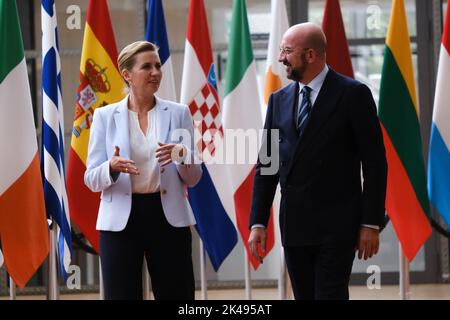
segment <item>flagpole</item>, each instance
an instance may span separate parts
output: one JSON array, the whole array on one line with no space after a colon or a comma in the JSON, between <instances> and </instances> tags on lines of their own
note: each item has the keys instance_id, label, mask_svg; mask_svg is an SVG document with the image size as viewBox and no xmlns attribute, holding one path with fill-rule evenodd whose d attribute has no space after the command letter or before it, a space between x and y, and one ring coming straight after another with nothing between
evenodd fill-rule
<instances>
[{"instance_id":1,"label":"flagpole","mask_svg":"<svg viewBox=\"0 0 450 320\"><path fill-rule=\"evenodd\" d=\"M102 273L101 260L99 255L99 299L101 300L105 300L104 291L103 278Z\"/></svg>"},{"instance_id":2,"label":"flagpole","mask_svg":"<svg viewBox=\"0 0 450 320\"><path fill-rule=\"evenodd\" d=\"M208 300L207 293L207 287L206 268L205 249L202 241L200 237L199 243L200 241L200 263L201 283L201 299L204 300Z\"/></svg>"},{"instance_id":3,"label":"flagpole","mask_svg":"<svg viewBox=\"0 0 450 320\"><path fill-rule=\"evenodd\" d=\"M245 290L246 296L245 294L246 300L252 300L251 283L251 278L250 263L249 261L247 252L244 247L244 251L245 275Z\"/></svg>"},{"instance_id":4,"label":"flagpole","mask_svg":"<svg viewBox=\"0 0 450 320\"><path fill-rule=\"evenodd\" d=\"M14 282L14 281L11 276L9 276L9 280L10 288L9 287L10 295L10 299L8 300L16 300L16 286Z\"/></svg>"},{"instance_id":5,"label":"flagpole","mask_svg":"<svg viewBox=\"0 0 450 320\"><path fill-rule=\"evenodd\" d=\"M144 258L142 269L142 273L143 289L143 300L151 300L150 279L148 271L146 259Z\"/></svg>"},{"instance_id":6,"label":"flagpole","mask_svg":"<svg viewBox=\"0 0 450 320\"><path fill-rule=\"evenodd\" d=\"M49 254L48 283L48 287L47 300L59 300L59 288L57 274L57 252L56 254L57 246L57 227L56 223L52 218L50 228L50 249Z\"/></svg>"},{"instance_id":7,"label":"flagpole","mask_svg":"<svg viewBox=\"0 0 450 320\"><path fill-rule=\"evenodd\" d=\"M404 257L403 251L401 245L401 243L399 243L399 249L400 271L400 294L401 300L410 300L410 290L409 271L409 263L405 256Z\"/></svg>"},{"instance_id":8,"label":"flagpole","mask_svg":"<svg viewBox=\"0 0 450 320\"><path fill-rule=\"evenodd\" d=\"M284 255L284 251L282 246L280 246L280 267L279 271L278 288L278 296L280 300L286 300L287 293L286 280L286 267Z\"/></svg>"}]
</instances>

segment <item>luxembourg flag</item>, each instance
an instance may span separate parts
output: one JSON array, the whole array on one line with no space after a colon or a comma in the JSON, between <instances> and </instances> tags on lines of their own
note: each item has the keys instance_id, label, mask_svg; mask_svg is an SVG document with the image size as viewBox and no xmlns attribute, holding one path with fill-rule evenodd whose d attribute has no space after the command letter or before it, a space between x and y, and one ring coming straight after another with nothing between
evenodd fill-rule
<instances>
[{"instance_id":1,"label":"luxembourg flag","mask_svg":"<svg viewBox=\"0 0 450 320\"><path fill-rule=\"evenodd\" d=\"M71 232L69 212L65 178L64 149L64 119L61 89L61 65L59 55L56 12L54 0L42 0L41 20L42 26L42 128L41 168L44 176L43 183L47 215L55 220L58 226L57 237L59 262L63 278L66 279L71 259Z\"/></svg>"},{"instance_id":2,"label":"luxembourg flag","mask_svg":"<svg viewBox=\"0 0 450 320\"><path fill-rule=\"evenodd\" d=\"M146 40L155 44L159 47L159 54L162 66L162 71L163 75L159 89L157 93L158 97L176 102L176 94L172 63L167 34L163 7L161 0L148 0L148 14L146 32Z\"/></svg>"},{"instance_id":3,"label":"luxembourg flag","mask_svg":"<svg viewBox=\"0 0 450 320\"><path fill-rule=\"evenodd\" d=\"M450 6L447 6L446 16L442 40L436 86L431 133L429 152L428 171L428 192L431 203L443 218L448 226L450 226L450 119L450 93L448 88L450 81Z\"/></svg>"},{"instance_id":4,"label":"luxembourg flag","mask_svg":"<svg viewBox=\"0 0 450 320\"><path fill-rule=\"evenodd\" d=\"M188 27L185 50L184 66L182 80L181 103L187 104L193 117L195 130L198 137L196 144L203 158L213 160L216 155L216 151L220 148L220 141L211 139L217 134L223 136L219 101L207 20L203 0L190 0ZM199 183L193 188L189 188L189 198L197 223L196 227L213 266L216 272L237 243L237 232L225 209L226 196L224 194L229 190L227 176L221 164L202 164L203 175Z\"/></svg>"}]
</instances>

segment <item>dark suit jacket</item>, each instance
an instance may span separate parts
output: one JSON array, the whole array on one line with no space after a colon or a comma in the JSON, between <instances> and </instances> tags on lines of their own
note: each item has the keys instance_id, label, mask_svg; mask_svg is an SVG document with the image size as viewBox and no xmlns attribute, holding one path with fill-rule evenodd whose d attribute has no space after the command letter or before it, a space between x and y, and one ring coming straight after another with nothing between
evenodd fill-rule
<instances>
[{"instance_id":1,"label":"dark suit jacket","mask_svg":"<svg viewBox=\"0 0 450 320\"><path fill-rule=\"evenodd\" d=\"M283 246L292 246L326 244L355 244L361 223L382 226L384 222L387 167L383 142L375 104L370 91L366 85L341 75L330 69L310 113L309 123L300 139L295 122L298 97L298 83L292 83L270 96L265 125L265 129L279 129L279 172L274 175L261 175L262 164L258 161L254 182L250 224L267 224L277 184L281 184L280 225ZM361 185L361 165L363 170L364 186ZM271 150L269 143L269 152L276 154L278 150Z\"/></svg>"}]
</instances>

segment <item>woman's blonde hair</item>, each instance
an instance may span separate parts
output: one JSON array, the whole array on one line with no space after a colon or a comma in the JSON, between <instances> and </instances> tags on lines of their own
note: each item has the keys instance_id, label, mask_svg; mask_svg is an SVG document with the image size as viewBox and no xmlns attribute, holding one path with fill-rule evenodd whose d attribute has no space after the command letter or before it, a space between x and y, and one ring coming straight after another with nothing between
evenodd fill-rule
<instances>
[{"instance_id":1,"label":"woman's blonde hair","mask_svg":"<svg viewBox=\"0 0 450 320\"><path fill-rule=\"evenodd\" d=\"M150 51L151 52L158 52L158 47L154 44L150 42L146 41L137 41L130 44L123 48L118 57L117 63L120 74L124 70L131 70L136 62L136 55L142 52ZM124 79L124 80L128 87L128 82Z\"/></svg>"}]
</instances>

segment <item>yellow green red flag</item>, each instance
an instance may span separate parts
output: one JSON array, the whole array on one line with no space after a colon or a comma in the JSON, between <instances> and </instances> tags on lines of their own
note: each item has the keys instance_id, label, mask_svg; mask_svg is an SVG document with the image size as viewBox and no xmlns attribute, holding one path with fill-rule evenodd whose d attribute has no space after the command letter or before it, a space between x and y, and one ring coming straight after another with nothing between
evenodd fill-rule
<instances>
[{"instance_id":1,"label":"yellow green red flag","mask_svg":"<svg viewBox=\"0 0 450 320\"><path fill-rule=\"evenodd\" d=\"M410 45L404 5L403 0L393 0L391 14L386 42L380 90L379 109L379 116L382 126L384 142L386 149L388 164L388 180L386 202L386 209L391 220L406 257L411 261L431 234L431 227L427 217L429 206L426 185L425 169L423 157L419 121L419 110L417 102Z\"/></svg>"}]
</instances>

